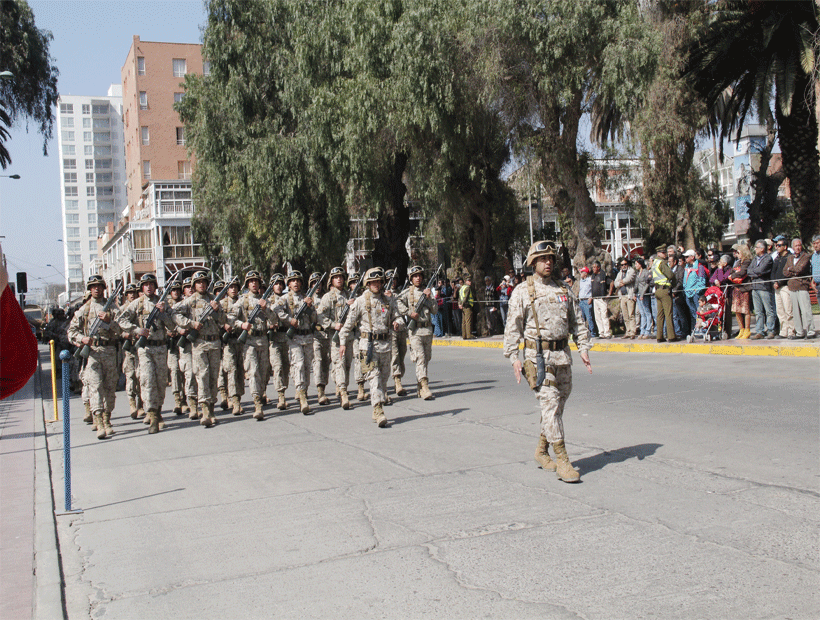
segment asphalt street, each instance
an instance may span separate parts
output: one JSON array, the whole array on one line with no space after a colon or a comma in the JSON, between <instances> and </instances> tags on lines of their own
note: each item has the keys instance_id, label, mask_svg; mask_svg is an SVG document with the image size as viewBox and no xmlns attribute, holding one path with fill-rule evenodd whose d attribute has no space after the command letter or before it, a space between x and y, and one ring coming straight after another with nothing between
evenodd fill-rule
<instances>
[{"instance_id":1,"label":"asphalt street","mask_svg":"<svg viewBox=\"0 0 820 620\"><path fill-rule=\"evenodd\" d=\"M575 352L574 389L564 416L568 454L583 478L573 486L538 468L532 457L538 438L539 406L524 383L516 386L510 366L498 349L434 347L431 384L436 400L416 399L412 365L407 357L410 394L385 409L392 425L382 430L372 424L369 403L345 412L336 406L315 408L315 388L309 392L315 416L301 416L294 404L281 415L270 407L264 422L218 412L221 423L210 430L166 411L167 429L150 437L141 421L131 421L124 392L118 392L114 437L101 442L83 421L81 401L72 399L72 502L82 513L57 517L69 619L264 618L817 618L820 614L818 439L820 432L820 358L797 358L591 353L594 375L587 375ZM47 425L56 506L63 506L62 422Z\"/></svg>"}]
</instances>

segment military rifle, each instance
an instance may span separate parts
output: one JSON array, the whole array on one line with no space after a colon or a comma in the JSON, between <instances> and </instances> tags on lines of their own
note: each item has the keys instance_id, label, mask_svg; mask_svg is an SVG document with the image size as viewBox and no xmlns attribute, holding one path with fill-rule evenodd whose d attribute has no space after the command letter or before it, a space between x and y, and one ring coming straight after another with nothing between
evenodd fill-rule
<instances>
[{"instance_id":1,"label":"military rifle","mask_svg":"<svg viewBox=\"0 0 820 620\"><path fill-rule=\"evenodd\" d=\"M151 331L159 311L158 305L164 302L170 292L171 286L181 273L181 271L177 271L165 287L162 294L155 305L145 322L144 329ZM147 341L146 336L140 336L135 345L137 349L144 347Z\"/></svg>"},{"instance_id":2,"label":"military rifle","mask_svg":"<svg viewBox=\"0 0 820 620\"><path fill-rule=\"evenodd\" d=\"M213 301L219 303L227 294L229 286L235 281L237 280L236 275L231 282L223 288ZM208 305L198 321L198 322L202 323L209 318L214 311L213 306ZM190 329L186 337L191 343L196 342L199 336L198 330Z\"/></svg>"},{"instance_id":3,"label":"military rifle","mask_svg":"<svg viewBox=\"0 0 820 620\"><path fill-rule=\"evenodd\" d=\"M352 299L355 299L362 286L364 278L360 278L357 282L350 294L346 299L348 301ZM341 311L339 315L339 323L343 325L346 321L347 316L349 312L350 306L347 302L344 307ZM337 344L340 342L338 332L334 334L334 340Z\"/></svg>"},{"instance_id":4,"label":"military rifle","mask_svg":"<svg viewBox=\"0 0 820 620\"><path fill-rule=\"evenodd\" d=\"M444 264L440 264L439 266L432 276L425 288L427 289L431 288L435 283L437 279L438 274L442 268ZM418 314L420 312L427 297L423 292L414 309L414 313ZM413 331L416 327L416 323L415 319L410 319L407 325L409 331Z\"/></svg>"},{"instance_id":5,"label":"military rifle","mask_svg":"<svg viewBox=\"0 0 820 620\"><path fill-rule=\"evenodd\" d=\"M253 329L253 323L261 311L261 307L258 303L253 309L250 314L247 321L250 325L250 329ZM272 281L263 294L261 300L267 300L273 290L274 283ZM248 336L248 331L243 330L237 339L238 343L244 344ZM225 290L227 290L227 286Z\"/></svg>"},{"instance_id":6,"label":"military rifle","mask_svg":"<svg viewBox=\"0 0 820 620\"><path fill-rule=\"evenodd\" d=\"M112 305L116 300L123 288L122 281L121 281L113 294L108 299L104 305L102 312L104 313L108 312ZM87 336L93 340L102 325L101 317L97 316ZM82 358L88 358L90 351L90 345L85 345L81 348L77 348L74 355L77 359Z\"/></svg>"},{"instance_id":7,"label":"military rifle","mask_svg":"<svg viewBox=\"0 0 820 620\"><path fill-rule=\"evenodd\" d=\"M393 283L395 279L396 272L398 268L395 268L392 272L391 276L386 285L385 290L386 291L391 291L392 289Z\"/></svg>"},{"instance_id":8,"label":"military rifle","mask_svg":"<svg viewBox=\"0 0 820 620\"><path fill-rule=\"evenodd\" d=\"M328 272L325 272L314 284L314 286L309 289L304 298L309 298L313 296L318 289ZM303 300L298 310L293 318L298 322L306 310L307 306L306 302ZM294 328L292 326L288 328L287 333L288 338L292 339L295 334Z\"/></svg>"}]
</instances>

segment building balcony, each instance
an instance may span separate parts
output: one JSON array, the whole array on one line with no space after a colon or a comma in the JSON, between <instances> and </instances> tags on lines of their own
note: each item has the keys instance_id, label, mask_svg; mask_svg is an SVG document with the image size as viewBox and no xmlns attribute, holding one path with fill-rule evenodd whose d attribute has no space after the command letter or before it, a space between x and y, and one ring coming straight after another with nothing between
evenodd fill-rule
<instances>
[{"instance_id":1,"label":"building balcony","mask_svg":"<svg viewBox=\"0 0 820 620\"><path fill-rule=\"evenodd\" d=\"M158 203L158 216L175 217L189 217L193 215L193 202L190 200L160 200Z\"/></svg>"},{"instance_id":2,"label":"building balcony","mask_svg":"<svg viewBox=\"0 0 820 620\"><path fill-rule=\"evenodd\" d=\"M134 262L139 263L146 263L153 262L154 258L154 249L134 249Z\"/></svg>"}]
</instances>

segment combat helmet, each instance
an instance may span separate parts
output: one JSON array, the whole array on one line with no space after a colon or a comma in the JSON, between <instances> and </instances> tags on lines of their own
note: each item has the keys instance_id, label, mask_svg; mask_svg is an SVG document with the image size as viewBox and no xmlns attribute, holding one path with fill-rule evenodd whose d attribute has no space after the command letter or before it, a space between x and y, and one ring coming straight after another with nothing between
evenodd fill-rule
<instances>
[{"instance_id":1,"label":"combat helmet","mask_svg":"<svg viewBox=\"0 0 820 620\"><path fill-rule=\"evenodd\" d=\"M414 265L410 270L408 274L408 278L410 279L411 278L415 275L423 275L424 271L422 267L418 265Z\"/></svg>"},{"instance_id":2,"label":"combat helmet","mask_svg":"<svg viewBox=\"0 0 820 620\"><path fill-rule=\"evenodd\" d=\"M124 291L126 294L131 293L139 293L139 287L136 283L132 282L126 286L126 287Z\"/></svg>"},{"instance_id":3,"label":"combat helmet","mask_svg":"<svg viewBox=\"0 0 820 620\"><path fill-rule=\"evenodd\" d=\"M275 273L271 276L270 283L272 285L277 283L280 282L284 285L285 283L285 279L283 274L279 273Z\"/></svg>"},{"instance_id":4,"label":"combat helmet","mask_svg":"<svg viewBox=\"0 0 820 620\"><path fill-rule=\"evenodd\" d=\"M379 281L384 281L385 277L384 270L380 267L373 267L366 272L364 284L366 285L372 282Z\"/></svg>"},{"instance_id":5,"label":"combat helmet","mask_svg":"<svg viewBox=\"0 0 820 620\"><path fill-rule=\"evenodd\" d=\"M532 244L529 249L526 261L526 266L532 266L536 258L542 256L552 256L557 258L555 242L550 240L542 240L544 241L539 241Z\"/></svg>"},{"instance_id":6,"label":"combat helmet","mask_svg":"<svg viewBox=\"0 0 820 620\"><path fill-rule=\"evenodd\" d=\"M286 283L289 285L291 281L296 280L300 280L304 283L304 278L301 272L297 270L291 270L287 275Z\"/></svg>"},{"instance_id":7,"label":"combat helmet","mask_svg":"<svg viewBox=\"0 0 820 620\"><path fill-rule=\"evenodd\" d=\"M94 285L102 285L104 289L107 288L107 284L102 276L98 274L90 275L87 282L86 290L90 290L90 287Z\"/></svg>"},{"instance_id":8,"label":"combat helmet","mask_svg":"<svg viewBox=\"0 0 820 620\"><path fill-rule=\"evenodd\" d=\"M191 284L194 285L198 281L202 280L209 281L210 279L209 275L205 270L201 270L194 273L191 279Z\"/></svg>"},{"instance_id":9,"label":"combat helmet","mask_svg":"<svg viewBox=\"0 0 820 620\"><path fill-rule=\"evenodd\" d=\"M337 266L337 267L332 268L329 274L329 279L333 279L331 278L338 276L342 276L346 278L347 275L345 271L342 267Z\"/></svg>"},{"instance_id":10,"label":"combat helmet","mask_svg":"<svg viewBox=\"0 0 820 620\"><path fill-rule=\"evenodd\" d=\"M144 285L148 283L152 283L156 286L158 286L158 282L156 276L151 273L145 273L140 279L139 286L141 291Z\"/></svg>"},{"instance_id":11,"label":"combat helmet","mask_svg":"<svg viewBox=\"0 0 820 620\"><path fill-rule=\"evenodd\" d=\"M223 280L219 280L214 283L214 285L213 290L215 294L217 294L225 288L226 284Z\"/></svg>"},{"instance_id":12,"label":"combat helmet","mask_svg":"<svg viewBox=\"0 0 820 620\"><path fill-rule=\"evenodd\" d=\"M185 277L182 283L183 289L187 288L191 288L193 285L192 278L190 277Z\"/></svg>"},{"instance_id":13,"label":"combat helmet","mask_svg":"<svg viewBox=\"0 0 820 620\"><path fill-rule=\"evenodd\" d=\"M311 286L322 277L322 274L318 272L313 272L309 277L309 286Z\"/></svg>"},{"instance_id":14,"label":"combat helmet","mask_svg":"<svg viewBox=\"0 0 820 620\"><path fill-rule=\"evenodd\" d=\"M243 288L248 286L249 281L256 279L259 280L260 284L263 282L263 278L259 272L255 270L251 270L247 272L243 285Z\"/></svg>"}]
</instances>

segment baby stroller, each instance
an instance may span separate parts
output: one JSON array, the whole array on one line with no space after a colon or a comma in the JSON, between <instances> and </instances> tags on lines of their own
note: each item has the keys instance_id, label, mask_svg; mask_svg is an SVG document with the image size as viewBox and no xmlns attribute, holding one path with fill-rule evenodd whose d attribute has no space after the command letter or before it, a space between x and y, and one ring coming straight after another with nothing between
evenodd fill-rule
<instances>
[{"instance_id":1,"label":"baby stroller","mask_svg":"<svg viewBox=\"0 0 820 620\"><path fill-rule=\"evenodd\" d=\"M693 330L692 334L686 337L688 342L690 343L701 337L706 343L712 340L727 339L728 335L724 331L724 318L726 310L726 298L724 293L720 287L716 286L711 286L705 290L704 296L706 301L705 306L698 310L697 315L701 321L700 326Z\"/></svg>"}]
</instances>

